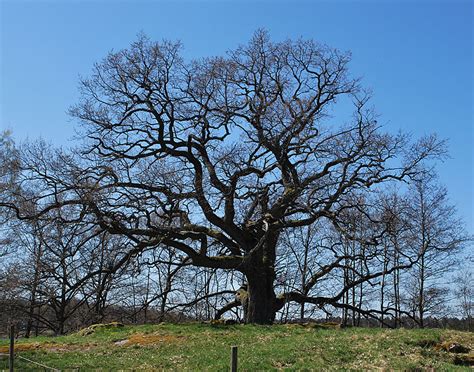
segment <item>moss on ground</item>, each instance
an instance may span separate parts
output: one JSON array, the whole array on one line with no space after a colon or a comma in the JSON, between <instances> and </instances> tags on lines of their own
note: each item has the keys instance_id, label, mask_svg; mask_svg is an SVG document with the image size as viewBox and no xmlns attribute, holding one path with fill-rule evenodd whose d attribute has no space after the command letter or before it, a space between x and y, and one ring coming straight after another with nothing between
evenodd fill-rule
<instances>
[{"instance_id":1,"label":"moss on ground","mask_svg":"<svg viewBox=\"0 0 474 372\"><path fill-rule=\"evenodd\" d=\"M260 326L248 325L215 325L194 323L177 325L168 324L114 327L95 327L94 332L89 334L83 332L57 337L41 337L17 340L17 350L20 355L58 369L102 370L151 370L155 369L176 370L228 370L231 346L238 345L239 370L245 371L266 370L373 370L377 369L404 370L434 369L441 370L467 370L473 358L474 333L435 329L411 330L401 329L393 330L370 328L352 328L340 329L335 327L290 325ZM444 347L448 343L458 343L470 349L470 353L458 354L447 352ZM19 360L16 364L19 370L35 370L34 366ZM0 340L0 354L8 349L8 340ZM0 368L8 368L4 358L0 363Z\"/></svg>"}]
</instances>

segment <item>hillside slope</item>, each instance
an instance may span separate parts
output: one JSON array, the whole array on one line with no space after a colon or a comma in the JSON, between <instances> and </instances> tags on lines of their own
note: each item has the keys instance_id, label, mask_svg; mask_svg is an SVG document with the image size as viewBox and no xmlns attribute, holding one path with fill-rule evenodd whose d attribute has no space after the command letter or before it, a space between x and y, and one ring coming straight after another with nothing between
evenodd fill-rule
<instances>
[{"instance_id":1,"label":"hillside slope","mask_svg":"<svg viewBox=\"0 0 474 372\"><path fill-rule=\"evenodd\" d=\"M338 329L312 325L281 325L271 326L187 324L160 324L156 325L130 326L92 329L62 337L42 337L18 340L16 349L19 355L55 368L83 370L98 369L126 370L130 369L151 370L156 368L178 370L225 370L229 368L230 348L233 344L238 346L239 370L311 369L397 369L433 368L445 370L469 369L467 359L474 359L474 333L435 329L413 330L397 330L357 328ZM454 342L471 349L471 354L450 353L445 350ZM15 366L20 370L35 370L35 365L18 359ZM0 353L8 352L8 340L0 340ZM7 368L7 362L4 357L0 362L0 368Z\"/></svg>"}]
</instances>

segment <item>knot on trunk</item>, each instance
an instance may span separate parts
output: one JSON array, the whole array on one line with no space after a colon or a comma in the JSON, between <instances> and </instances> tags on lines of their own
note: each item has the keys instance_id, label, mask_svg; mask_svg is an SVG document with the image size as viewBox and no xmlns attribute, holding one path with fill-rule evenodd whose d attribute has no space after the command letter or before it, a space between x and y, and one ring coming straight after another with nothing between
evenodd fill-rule
<instances>
[{"instance_id":1,"label":"knot on trunk","mask_svg":"<svg viewBox=\"0 0 474 372\"><path fill-rule=\"evenodd\" d=\"M235 299L241 303L243 307L247 306L248 298L248 289L247 284L243 284L236 292L235 297Z\"/></svg>"}]
</instances>

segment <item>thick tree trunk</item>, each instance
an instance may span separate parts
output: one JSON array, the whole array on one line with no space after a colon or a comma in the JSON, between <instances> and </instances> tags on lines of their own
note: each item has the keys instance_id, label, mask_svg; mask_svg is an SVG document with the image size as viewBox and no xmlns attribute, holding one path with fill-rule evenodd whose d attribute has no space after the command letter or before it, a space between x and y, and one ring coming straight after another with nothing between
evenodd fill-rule
<instances>
[{"instance_id":1,"label":"thick tree trunk","mask_svg":"<svg viewBox=\"0 0 474 372\"><path fill-rule=\"evenodd\" d=\"M249 274L247 274L248 288L248 294L246 314L246 323L265 324L271 324L274 322L276 313L276 298L273 286L275 276L273 268L266 268L261 271Z\"/></svg>"},{"instance_id":2,"label":"thick tree trunk","mask_svg":"<svg viewBox=\"0 0 474 372\"><path fill-rule=\"evenodd\" d=\"M243 272L247 279L248 290L246 302L243 306L246 308L245 315L246 323L265 324L271 324L275 321L276 312L278 308L274 288L274 282L276 277L274 265L275 265L276 249L279 235L279 231L272 231L269 229L265 234L265 242L255 253L246 266Z\"/></svg>"}]
</instances>

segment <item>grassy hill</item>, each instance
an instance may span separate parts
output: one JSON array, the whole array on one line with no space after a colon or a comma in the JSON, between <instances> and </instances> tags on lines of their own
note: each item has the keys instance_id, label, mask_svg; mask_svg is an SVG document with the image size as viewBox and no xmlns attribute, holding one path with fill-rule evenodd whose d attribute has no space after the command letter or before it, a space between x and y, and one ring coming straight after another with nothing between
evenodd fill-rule
<instances>
[{"instance_id":1,"label":"grassy hill","mask_svg":"<svg viewBox=\"0 0 474 372\"><path fill-rule=\"evenodd\" d=\"M230 347L236 344L239 348L239 370L253 371L257 370L300 369L308 370L335 369L406 369L432 368L443 370L470 369L465 365L467 357L473 359L474 354L454 354L446 351L447 345L456 342L474 350L474 333L438 329L410 330L403 329L393 330L381 329L324 327L320 325L279 325L271 326L188 324L160 324L153 325L115 327L111 328L99 327L61 337L41 337L17 340L16 349L19 355L59 369L80 370L102 369L121 370L137 369L142 370L162 369L183 370L229 370ZM17 359L16 364L19 370L35 370L34 365ZM0 354L8 351L8 340L0 340ZM1 359L0 368L7 368L7 360Z\"/></svg>"}]
</instances>

